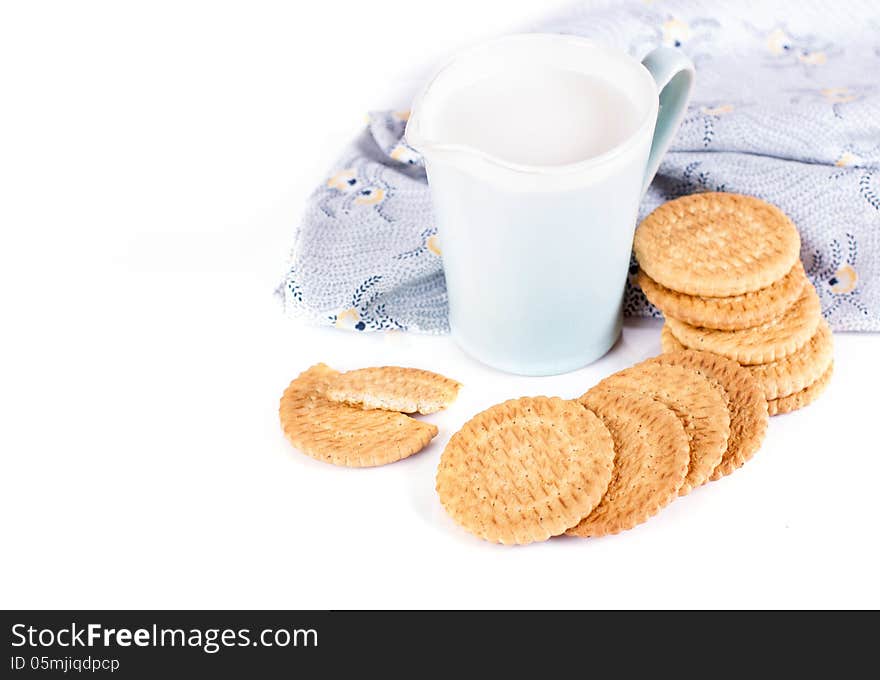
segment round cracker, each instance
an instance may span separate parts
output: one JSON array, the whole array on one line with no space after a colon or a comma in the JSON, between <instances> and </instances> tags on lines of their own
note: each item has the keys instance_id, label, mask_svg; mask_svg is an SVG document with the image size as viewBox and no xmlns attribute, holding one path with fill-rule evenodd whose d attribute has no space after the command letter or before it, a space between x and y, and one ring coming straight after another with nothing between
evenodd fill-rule
<instances>
[{"instance_id":1,"label":"round cracker","mask_svg":"<svg viewBox=\"0 0 880 680\"><path fill-rule=\"evenodd\" d=\"M340 374L322 363L312 367L291 382L281 399L279 413L284 434L294 447L312 458L337 465L352 467L365 467L383 465L405 458L423 449L438 432L436 425L416 420L400 413L376 410L365 410L328 400L324 393Z\"/></svg>"},{"instance_id":2,"label":"round cracker","mask_svg":"<svg viewBox=\"0 0 880 680\"><path fill-rule=\"evenodd\" d=\"M769 286L786 275L796 263L799 254L800 240L797 230L789 218L778 208L755 197L729 193L710 192L684 196L661 205L642 221L635 233L634 242L635 255L641 267L653 280L670 289L691 295L716 297L738 295Z\"/></svg>"},{"instance_id":3,"label":"round cracker","mask_svg":"<svg viewBox=\"0 0 880 680\"><path fill-rule=\"evenodd\" d=\"M822 376L812 384L801 390L788 396L768 401L768 409L771 416L778 415L794 411L804 407L815 401L825 389L830 381L833 371L833 361Z\"/></svg>"},{"instance_id":4,"label":"round cracker","mask_svg":"<svg viewBox=\"0 0 880 680\"><path fill-rule=\"evenodd\" d=\"M777 361L746 367L762 387L766 399L770 400L786 397L802 390L816 381L825 373L833 360L833 335L827 321L821 319L816 331L809 341L799 350Z\"/></svg>"},{"instance_id":5,"label":"round cracker","mask_svg":"<svg viewBox=\"0 0 880 680\"><path fill-rule=\"evenodd\" d=\"M461 384L439 374L421 369L393 366L385 366L353 370L339 375L328 388L327 397L331 400L363 407L409 413L430 414L446 408L456 397Z\"/></svg>"},{"instance_id":6,"label":"round cracker","mask_svg":"<svg viewBox=\"0 0 880 680\"><path fill-rule=\"evenodd\" d=\"M619 533L644 522L677 497L688 470L690 458L688 439L681 422L671 409L650 397L633 392L595 387L578 400L596 414L608 428L614 442L615 454L612 478L600 503L591 513L575 526L567 530L565 534L583 537L596 537Z\"/></svg>"},{"instance_id":7,"label":"round cracker","mask_svg":"<svg viewBox=\"0 0 880 680\"><path fill-rule=\"evenodd\" d=\"M721 460L726 449L730 431L730 416L720 388L693 369L646 362L637 365L610 376L599 383L601 387L631 391L650 396L670 408L680 419L689 438L690 458L688 473L679 491L679 495L684 495L707 481Z\"/></svg>"},{"instance_id":8,"label":"round cracker","mask_svg":"<svg viewBox=\"0 0 880 680\"><path fill-rule=\"evenodd\" d=\"M807 280L802 264L799 260L782 279L764 288L739 295L723 297L692 296L669 289L653 280L641 269L638 273L637 283L651 303L666 315L693 325L723 330L737 330L760 325L784 313L799 297Z\"/></svg>"},{"instance_id":9,"label":"round cracker","mask_svg":"<svg viewBox=\"0 0 880 680\"><path fill-rule=\"evenodd\" d=\"M524 544L561 534L592 512L606 491L612 474L614 451L611 435L597 416L577 403L554 397L524 397L495 405L472 418L451 438L442 455L437 473L436 487L441 503L452 518L465 529L485 540L507 544Z\"/></svg>"},{"instance_id":10,"label":"round cracker","mask_svg":"<svg viewBox=\"0 0 880 680\"><path fill-rule=\"evenodd\" d=\"M807 284L796 302L781 316L759 326L742 330L726 331L693 326L668 316L665 324L678 341L689 349L703 350L724 356L745 365L763 364L778 360L795 352L807 343L817 329L821 316L821 305L815 290L811 284Z\"/></svg>"},{"instance_id":11,"label":"round cracker","mask_svg":"<svg viewBox=\"0 0 880 680\"><path fill-rule=\"evenodd\" d=\"M715 354L691 350L684 350L662 355L649 360L657 363L691 368L719 386L728 409L730 420L730 433L725 453L709 479L717 480L733 472L754 456L763 441L769 421L767 404L761 387L748 370L733 361Z\"/></svg>"}]
</instances>

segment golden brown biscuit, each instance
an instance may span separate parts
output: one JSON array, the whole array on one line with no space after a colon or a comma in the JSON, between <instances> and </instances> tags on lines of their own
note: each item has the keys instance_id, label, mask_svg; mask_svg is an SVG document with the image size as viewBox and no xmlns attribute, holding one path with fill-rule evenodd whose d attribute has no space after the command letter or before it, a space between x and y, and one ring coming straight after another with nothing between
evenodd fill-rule
<instances>
[{"instance_id":1,"label":"golden brown biscuit","mask_svg":"<svg viewBox=\"0 0 880 680\"><path fill-rule=\"evenodd\" d=\"M802 265L799 260L787 275L767 287L735 296L719 297L692 296L669 289L654 281L641 269L638 274L637 283L651 303L667 316L675 318L694 326L700 326L722 330L737 330L757 326L779 316L798 299L807 280Z\"/></svg>"},{"instance_id":2,"label":"golden brown biscuit","mask_svg":"<svg viewBox=\"0 0 880 680\"><path fill-rule=\"evenodd\" d=\"M481 539L508 544L521 544L545 540L575 525L595 508L606 491L612 473L614 450L611 435L597 416L576 402L546 397L524 397L495 405L472 418L450 440L442 455L437 473L436 487L442 505L457 523Z\"/></svg>"},{"instance_id":3,"label":"golden brown biscuit","mask_svg":"<svg viewBox=\"0 0 880 680\"><path fill-rule=\"evenodd\" d=\"M671 317L666 319L666 325L677 341L689 349L702 350L725 356L744 365L763 364L778 360L795 352L808 342L815 332L821 318L821 308L819 299L812 285L808 283L797 301L783 315L757 327L733 331L725 331L692 326Z\"/></svg>"},{"instance_id":4,"label":"golden brown biscuit","mask_svg":"<svg viewBox=\"0 0 880 680\"><path fill-rule=\"evenodd\" d=\"M769 286L786 275L798 260L800 240L797 230L789 218L779 208L754 197L729 193L710 192L684 196L661 205L642 221L635 233L634 244L635 255L641 267L653 280L669 289L690 295L715 297L740 295Z\"/></svg>"},{"instance_id":5,"label":"golden brown biscuit","mask_svg":"<svg viewBox=\"0 0 880 680\"><path fill-rule=\"evenodd\" d=\"M833 335L827 322L822 318L812 338L799 350L774 362L746 367L762 387L765 397L770 400L788 396L802 390L816 381L826 372L833 359Z\"/></svg>"},{"instance_id":6,"label":"golden brown biscuit","mask_svg":"<svg viewBox=\"0 0 880 680\"><path fill-rule=\"evenodd\" d=\"M715 354L690 350L684 350L658 356L648 361L693 369L711 381L716 382L721 390L730 416L730 434L725 453L709 479L716 480L737 470L756 453L763 441L769 420L767 404L760 386L747 369L733 361Z\"/></svg>"},{"instance_id":7,"label":"golden brown biscuit","mask_svg":"<svg viewBox=\"0 0 880 680\"><path fill-rule=\"evenodd\" d=\"M689 438L690 458L688 473L679 491L680 495L684 495L707 481L721 460L726 450L730 431L730 415L720 388L693 369L645 362L612 375L599 383L600 387L632 391L654 398L673 410L680 419Z\"/></svg>"},{"instance_id":8,"label":"golden brown biscuit","mask_svg":"<svg viewBox=\"0 0 880 680\"><path fill-rule=\"evenodd\" d=\"M327 397L333 401L371 408L410 413L430 414L446 408L456 397L461 384L439 374L421 369L391 366L357 369L338 376L327 389Z\"/></svg>"},{"instance_id":9,"label":"golden brown biscuit","mask_svg":"<svg viewBox=\"0 0 880 680\"><path fill-rule=\"evenodd\" d=\"M778 415L794 411L802 408L810 404L818 398L828 385L833 373L833 362L821 377L813 383L805 388L791 395L768 401L768 408L771 416Z\"/></svg>"},{"instance_id":10,"label":"golden brown biscuit","mask_svg":"<svg viewBox=\"0 0 880 680\"><path fill-rule=\"evenodd\" d=\"M291 382L281 399L279 413L283 431L293 446L310 457L337 465L356 467L384 465L407 457L423 449L439 431L435 425L416 420L400 413L376 410L364 410L328 400L324 394L329 386L340 374L322 363L312 367Z\"/></svg>"},{"instance_id":11,"label":"golden brown biscuit","mask_svg":"<svg viewBox=\"0 0 880 680\"><path fill-rule=\"evenodd\" d=\"M645 521L675 499L687 473L690 459L688 439L681 422L672 410L650 397L633 392L608 389L596 386L581 397L580 401L598 416L608 429L614 442L615 454L612 478L600 503L591 513L575 526L565 531L568 535L584 537L597 537L625 531Z\"/></svg>"}]
</instances>

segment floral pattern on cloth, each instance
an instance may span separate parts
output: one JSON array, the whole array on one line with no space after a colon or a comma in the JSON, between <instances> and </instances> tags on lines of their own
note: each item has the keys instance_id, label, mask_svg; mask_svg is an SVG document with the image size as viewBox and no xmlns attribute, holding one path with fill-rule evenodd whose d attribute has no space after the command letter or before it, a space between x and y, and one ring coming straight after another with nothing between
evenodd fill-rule
<instances>
[{"instance_id":1,"label":"floral pattern on cloth","mask_svg":"<svg viewBox=\"0 0 880 680\"><path fill-rule=\"evenodd\" d=\"M822 300L823 314L835 330L880 331L880 80L880 4L873 0L851 0L844 11L835 11L823 0L748 1L726 4L692 0L594 0L581 3L529 29L580 35L623 49L638 59L659 44L681 49L696 62L697 78L693 100L676 138L640 208L639 220L666 200L694 192L727 191L754 195L777 205L793 218L802 236L801 259ZM439 333L448 331L446 289L442 269L442 244L433 222L429 192L420 157L403 139L408 111L370 113L366 127L312 195L295 239L288 271L277 291L288 315L355 331L398 330ZM629 277L624 312L631 316L660 316Z\"/></svg>"}]
</instances>

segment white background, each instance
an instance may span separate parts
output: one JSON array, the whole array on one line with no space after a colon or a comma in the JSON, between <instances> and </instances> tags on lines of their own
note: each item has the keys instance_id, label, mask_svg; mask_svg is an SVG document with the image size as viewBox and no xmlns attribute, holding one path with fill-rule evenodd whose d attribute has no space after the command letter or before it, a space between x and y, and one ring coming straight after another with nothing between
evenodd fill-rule
<instances>
[{"instance_id":1,"label":"white background","mask_svg":"<svg viewBox=\"0 0 880 680\"><path fill-rule=\"evenodd\" d=\"M559 3L395 0L336 2L11 2L0 5L0 281L2 285L2 437L0 607L244 607L277 608L445 607L765 607L880 606L878 544L877 335L837 335L837 373L825 397L805 411L773 419L763 449L743 470L677 501L649 523L617 537L591 541L563 539L515 549L481 543L447 519L432 489L435 468L446 439L472 414L496 401L523 394L577 395L609 373L659 351L657 324L629 325L619 346L593 366L563 377L525 379L494 372L470 361L447 339L396 334L368 336L306 327L282 318L272 294L306 198L370 108L399 107L435 60L476 39L513 29ZM277 400L290 378L317 360L341 369L392 363L438 370L466 384L450 411L433 417L442 432L427 451L384 469L354 470L327 466L295 452L282 437L277 420Z\"/></svg>"}]
</instances>

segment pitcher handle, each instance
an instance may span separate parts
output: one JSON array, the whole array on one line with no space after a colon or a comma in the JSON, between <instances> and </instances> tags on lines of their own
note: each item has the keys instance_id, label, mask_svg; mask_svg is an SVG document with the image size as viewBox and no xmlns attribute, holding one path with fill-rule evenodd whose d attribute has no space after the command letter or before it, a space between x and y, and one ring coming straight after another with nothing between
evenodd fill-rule
<instances>
[{"instance_id":1,"label":"pitcher handle","mask_svg":"<svg viewBox=\"0 0 880 680\"><path fill-rule=\"evenodd\" d=\"M678 50L665 47L658 47L647 54L642 62L656 82L659 94L659 106L658 115L644 180L642 195L646 192L658 169L660 162L670 145L686 111L694 83L694 66L690 59Z\"/></svg>"}]
</instances>

